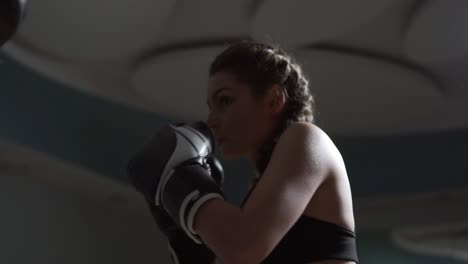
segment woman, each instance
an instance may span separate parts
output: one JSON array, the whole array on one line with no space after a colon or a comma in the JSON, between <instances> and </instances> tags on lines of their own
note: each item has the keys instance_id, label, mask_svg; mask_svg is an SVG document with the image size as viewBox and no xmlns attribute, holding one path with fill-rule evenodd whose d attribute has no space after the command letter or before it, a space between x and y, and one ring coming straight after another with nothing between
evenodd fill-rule
<instances>
[{"instance_id":1,"label":"woman","mask_svg":"<svg viewBox=\"0 0 468 264\"><path fill-rule=\"evenodd\" d=\"M216 139L219 148L224 158L229 159L244 157L256 167L256 181L240 208L219 199L213 199L203 204L195 217L195 230L210 249L226 263L303 263L344 264L357 263L351 190L344 163L339 151L325 132L313 124L313 98L309 90L308 82L297 63L288 55L277 47L255 42L245 41L230 46L215 59L210 68L208 86L208 105L210 109L207 123Z\"/></svg>"}]
</instances>

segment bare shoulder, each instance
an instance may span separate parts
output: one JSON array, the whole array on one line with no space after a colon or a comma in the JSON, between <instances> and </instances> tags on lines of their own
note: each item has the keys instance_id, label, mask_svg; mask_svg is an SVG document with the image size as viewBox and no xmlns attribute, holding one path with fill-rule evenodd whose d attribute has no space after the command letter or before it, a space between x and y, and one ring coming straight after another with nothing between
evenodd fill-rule
<instances>
[{"instance_id":1,"label":"bare shoulder","mask_svg":"<svg viewBox=\"0 0 468 264\"><path fill-rule=\"evenodd\" d=\"M310 156L317 166L332 168L341 167L345 164L344 163L342 156L336 145L328 134L318 126L312 123L302 122L297 122L290 125L283 134L278 145L282 145L284 147L278 146L280 148L285 148L284 146L301 145L304 150L303 155L304 158Z\"/></svg>"},{"instance_id":2,"label":"bare shoulder","mask_svg":"<svg viewBox=\"0 0 468 264\"><path fill-rule=\"evenodd\" d=\"M324 140L331 140L328 134L321 128L315 124L307 122L294 122L288 129L288 130L293 131L302 131L306 133L310 136L314 136L316 140L317 139Z\"/></svg>"},{"instance_id":3,"label":"bare shoulder","mask_svg":"<svg viewBox=\"0 0 468 264\"><path fill-rule=\"evenodd\" d=\"M297 122L290 125L283 134L282 137L284 141L302 141L305 146L311 147L317 151L338 151L334 143L328 134L318 126L312 123L302 122Z\"/></svg>"},{"instance_id":4,"label":"bare shoulder","mask_svg":"<svg viewBox=\"0 0 468 264\"><path fill-rule=\"evenodd\" d=\"M330 140L330 138L321 128L316 125L312 123L304 122L295 122L290 125L286 130L283 135L287 136L288 135L300 135L305 137L305 139L310 139L315 141L316 140Z\"/></svg>"}]
</instances>

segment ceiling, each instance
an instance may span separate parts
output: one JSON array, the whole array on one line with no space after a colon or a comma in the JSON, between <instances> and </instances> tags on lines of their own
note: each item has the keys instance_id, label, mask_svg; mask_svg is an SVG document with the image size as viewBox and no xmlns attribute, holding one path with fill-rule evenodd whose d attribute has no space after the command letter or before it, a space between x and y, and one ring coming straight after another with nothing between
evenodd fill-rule
<instances>
[{"instance_id":1,"label":"ceiling","mask_svg":"<svg viewBox=\"0 0 468 264\"><path fill-rule=\"evenodd\" d=\"M335 134L354 135L380 135L460 129L468 127L468 78L464 69L468 68L468 33L464 34L468 16L468 1L448 0L372 0L351 1L331 0L262 0L237 0L161 1L139 0L42 0L30 0L26 16L17 35L4 47L4 51L14 59L45 76L63 83L68 87L130 106L169 116L202 119L206 117L205 92L208 65L229 41L249 38L277 43L292 54L303 67L310 80L312 93L316 96L319 126Z\"/></svg>"}]
</instances>

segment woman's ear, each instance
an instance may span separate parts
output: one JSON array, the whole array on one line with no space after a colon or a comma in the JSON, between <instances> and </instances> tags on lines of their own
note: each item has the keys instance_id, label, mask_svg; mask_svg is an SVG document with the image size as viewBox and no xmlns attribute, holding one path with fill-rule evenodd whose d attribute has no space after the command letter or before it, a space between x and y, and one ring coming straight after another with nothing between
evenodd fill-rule
<instances>
[{"instance_id":1,"label":"woman's ear","mask_svg":"<svg viewBox=\"0 0 468 264\"><path fill-rule=\"evenodd\" d=\"M269 106L272 114L275 115L279 114L282 110L283 109L286 102L285 93L284 95L283 87L277 84L276 84L271 87L271 88L269 92Z\"/></svg>"}]
</instances>

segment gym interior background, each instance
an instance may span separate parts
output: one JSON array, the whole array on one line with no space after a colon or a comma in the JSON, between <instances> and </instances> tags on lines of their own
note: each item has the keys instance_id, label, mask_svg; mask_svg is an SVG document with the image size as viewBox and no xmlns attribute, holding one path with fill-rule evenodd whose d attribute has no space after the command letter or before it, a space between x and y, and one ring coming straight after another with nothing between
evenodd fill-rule
<instances>
[{"instance_id":1,"label":"gym interior background","mask_svg":"<svg viewBox=\"0 0 468 264\"><path fill-rule=\"evenodd\" d=\"M277 42L292 53L305 68L317 97L318 122L330 135L344 155L353 191L360 263L434 263L451 264L468 262L468 74L468 34L464 29L467 22L468 0L417 0L321 1L221 1L217 0L189 1L110 1L31 0L25 20L16 36L2 48L0 66L0 205L3 210L0 219L0 262L12 264L41 263L170 263L165 244L140 197L128 184L125 175L125 162L142 141L164 123L202 118L206 114L204 86L209 60L229 41L249 37ZM247 164L241 161L223 161L226 174L225 188L228 200L238 204L246 193L247 181L252 175Z\"/></svg>"}]
</instances>

